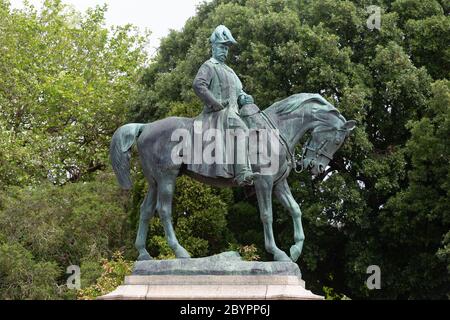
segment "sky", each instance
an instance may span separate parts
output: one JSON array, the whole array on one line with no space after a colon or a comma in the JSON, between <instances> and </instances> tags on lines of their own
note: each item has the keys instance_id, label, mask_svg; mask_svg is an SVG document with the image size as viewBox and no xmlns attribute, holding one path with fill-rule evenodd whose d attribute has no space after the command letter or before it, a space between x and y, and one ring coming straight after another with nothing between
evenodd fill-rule
<instances>
[{"instance_id":1,"label":"sky","mask_svg":"<svg viewBox=\"0 0 450 320\"><path fill-rule=\"evenodd\" d=\"M197 5L205 1L203 0L63 0L64 3L72 5L80 11L84 11L88 8L97 5L102 5L106 3L108 6L108 10L106 14L106 22L108 26L117 25L122 25L130 23L138 27L143 31L148 28L152 33L148 47L149 54L153 55L159 46L160 39L168 34L170 29L181 30L188 18L195 15ZM20 8L23 4L23 0L10 0L11 4L14 8ZM30 0L28 1L39 8L43 0Z\"/></svg>"}]
</instances>

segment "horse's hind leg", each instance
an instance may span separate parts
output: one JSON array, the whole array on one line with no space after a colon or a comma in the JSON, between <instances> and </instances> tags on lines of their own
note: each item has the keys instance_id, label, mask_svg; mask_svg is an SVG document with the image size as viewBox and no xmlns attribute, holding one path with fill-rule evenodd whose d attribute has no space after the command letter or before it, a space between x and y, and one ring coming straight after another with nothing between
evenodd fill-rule
<instances>
[{"instance_id":1,"label":"horse's hind leg","mask_svg":"<svg viewBox=\"0 0 450 320\"><path fill-rule=\"evenodd\" d=\"M159 215L163 225L167 241L169 245L175 254L177 258L190 258L189 254L179 243L176 237L172 221L172 202L175 190L176 178L177 174L172 175L168 172L165 176L158 180L158 209Z\"/></svg>"},{"instance_id":2,"label":"horse's hind leg","mask_svg":"<svg viewBox=\"0 0 450 320\"><path fill-rule=\"evenodd\" d=\"M140 211L140 216L139 227L136 239L135 246L139 253L138 261L151 260L152 258L146 249L146 245L148 229L150 219L154 216L156 207L157 199L157 188L156 183L154 179L149 179L149 190L141 206Z\"/></svg>"},{"instance_id":3,"label":"horse's hind leg","mask_svg":"<svg viewBox=\"0 0 450 320\"><path fill-rule=\"evenodd\" d=\"M301 219L302 215L300 207L293 197L290 189L286 179L278 184L275 188L275 194L277 198L281 203L289 212L292 217L294 226L294 238L295 244L290 249L291 258L295 263L301 255L305 238Z\"/></svg>"}]
</instances>

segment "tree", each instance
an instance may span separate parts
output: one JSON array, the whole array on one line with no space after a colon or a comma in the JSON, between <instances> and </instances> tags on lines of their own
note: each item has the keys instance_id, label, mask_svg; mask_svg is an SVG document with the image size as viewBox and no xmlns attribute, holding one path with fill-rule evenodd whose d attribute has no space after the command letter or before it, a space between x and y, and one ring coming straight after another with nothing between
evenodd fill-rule
<instances>
[{"instance_id":1,"label":"tree","mask_svg":"<svg viewBox=\"0 0 450 320\"><path fill-rule=\"evenodd\" d=\"M402 263L402 274L396 274L386 286L401 289L404 296L409 295L413 298L442 298L448 291L448 282L444 279L449 267L449 256L443 252L448 237L450 217L450 205L447 197L450 193L449 155L450 147L448 137L450 133L450 81L443 80L433 83L432 88L433 95L426 107L424 117L418 120L412 120L408 125L412 135L406 146L405 151L410 160L411 167L408 173L409 183L407 187L388 200L387 211L383 212L383 223L380 227L387 234L402 234L402 237L392 238L388 250L408 257ZM398 267L385 257L386 269L393 273ZM409 283L422 290L415 292L409 292L409 286L402 286L401 283ZM422 284L423 278L429 279L427 284ZM410 237L411 232L416 235Z\"/></svg>"},{"instance_id":2,"label":"tree","mask_svg":"<svg viewBox=\"0 0 450 320\"><path fill-rule=\"evenodd\" d=\"M92 173L107 166L107 151L110 137L116 128L124 122L127 103L135 89L140 70L146 58L144 51L145 37L140 35L129 25L113 28L111 32L103 26L106 6L88 10L85 14L80 14L58 0L46 0L39 11L29 4L24 10L11 10L8 1L0 0L0 105L2 146L6 145L0 157L1 163L8 162L8 171L1 171L0 184L30 184L48 178L57 184L87 178ZM13 163L24 157L23 163Z\"/></svg>"}]
</instances>

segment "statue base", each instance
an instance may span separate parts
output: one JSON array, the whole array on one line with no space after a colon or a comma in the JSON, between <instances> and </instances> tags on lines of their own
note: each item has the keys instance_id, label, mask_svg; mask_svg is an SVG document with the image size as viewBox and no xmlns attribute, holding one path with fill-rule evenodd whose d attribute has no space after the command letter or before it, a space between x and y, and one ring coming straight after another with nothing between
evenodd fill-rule
<instances>
[{"instance_id":1,"label":"statue base","mask_svg":"<svg viewBox=\"0 0 450 320\"><path fill-rule=\"evenodd\" d=\"M305 288L305 283L301 278L301 273L297 264L288 262L253 262L243 261L237 252L227 252L222 254L210 257L197 259L179 259L158 261L154 260L136 262L132 275L125 278L124 284L111 293L98 299L102 300L323 300L324 297L316 295Z\"/></svg>"}]
</instances>

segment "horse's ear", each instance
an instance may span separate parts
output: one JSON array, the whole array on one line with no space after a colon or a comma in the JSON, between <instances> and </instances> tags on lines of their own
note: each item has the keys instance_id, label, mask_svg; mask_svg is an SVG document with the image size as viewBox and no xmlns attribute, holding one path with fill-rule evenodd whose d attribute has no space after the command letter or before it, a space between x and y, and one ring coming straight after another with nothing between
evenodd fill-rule
<instances>
[{"instance_id":1,"label":"horse's ear","mask_svg":"<svg viewBox=\"0 0 450 320\"><path fill-rule=\"evenodd\" d=\"M355 129L357 122L354 120L349 120L351 121L347 121L343 126L343 130L344 129L348 131L351 131Z\"/></svg>"}]
</instances>

